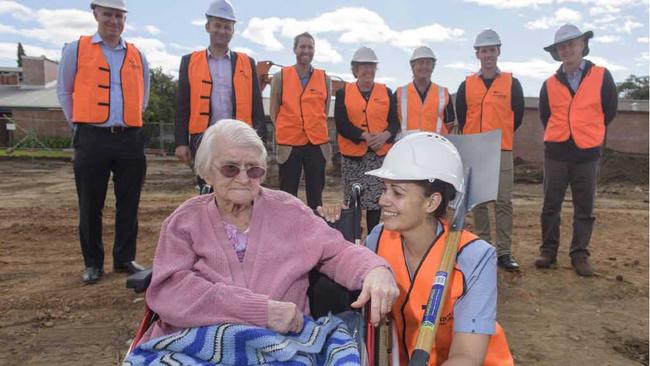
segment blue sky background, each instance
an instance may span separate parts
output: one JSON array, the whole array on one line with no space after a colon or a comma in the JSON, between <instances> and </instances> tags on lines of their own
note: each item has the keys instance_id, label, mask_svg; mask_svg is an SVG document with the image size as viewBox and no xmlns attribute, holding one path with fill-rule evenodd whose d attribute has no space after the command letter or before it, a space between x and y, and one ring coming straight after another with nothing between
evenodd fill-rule
<instances>
[{"instance_id":1,"label":"blue sky background","mask_svg":"<svg viewBox=\"0 0 650 366\"><path fill-rule=\"evenodd\" d=\"M295 61L291 48L293 35L308 30L317 38L315 64L333 74L351 81L349 61L356 47L366 45L375 49L380 61L377 79L394 88L411 80L408 59L413 48L421 44L430 45L438 59L432 80L454 91L465 76L479 68L472 47L475 35L486 27L494 28L500 35L503 43L499 64L502 70L513 72L521 81L527 96L537 96L542 81L559 66L542 48L552 42L555 29L567 22L575 23L584 31L593 30L596 37L590 42L591 54L587 57L611 70L616 81L622 81L630 74L647 75L649 66L648 24L649 10L648 0L532 0L366 1L233 1L239 19L231 47L247 51L257 60L270 60L278 64L289 65ZM29 56L44 55L57 61L63 44L96 30L96 24L89 9L90 0L36 0L0 1L0 66L15 66L16 42L22 42ZM208 37L203 28L205 11L210 0L128 0L129 12L124 37L145 52L150 63L176 76L181 55L208 45Z\"/></svg>"}]
</instances>

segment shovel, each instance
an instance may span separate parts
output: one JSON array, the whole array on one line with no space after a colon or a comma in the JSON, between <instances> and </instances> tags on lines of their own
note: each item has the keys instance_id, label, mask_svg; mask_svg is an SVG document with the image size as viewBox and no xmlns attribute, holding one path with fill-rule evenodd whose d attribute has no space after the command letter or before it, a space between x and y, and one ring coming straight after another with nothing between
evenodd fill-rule
<instances>
[{"instance_id":1,"label":"shovel","mask_svg":"<svg viewBox=\"0 0 650 366\"><path fill-rule=\"evenodd\" d=\"M497 196L500 160L501 130L494 130L486 133L467 135L448 135L444 137L452 142L460 153L464 169L464 180L461 190L450 204L454 212L441 263L435 277L425 312L418 331L415 348L411 355L408 366L426 366L429 360L430 352L433 347L441 313L444 307L449 289L449 281L456 261L457 251L464 224L466 213L479 204L495 200Z\"/></svg>"}]
</instances>

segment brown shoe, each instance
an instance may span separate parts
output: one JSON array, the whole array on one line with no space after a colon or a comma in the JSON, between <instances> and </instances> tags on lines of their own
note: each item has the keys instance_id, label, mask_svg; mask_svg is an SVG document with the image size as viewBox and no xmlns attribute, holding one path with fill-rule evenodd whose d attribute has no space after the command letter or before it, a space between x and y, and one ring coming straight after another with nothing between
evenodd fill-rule
<instances>
[{"instance_id":1,"label":"brown shoe","mask_svg":"<svg viewBox=\"0 0 650 366\"><path fill-rule=\"evenodd\" d=\"M577 256L572 258L571 262L577 274L584 277L590 277L594 275L594 273L587 256L581 256Z\"/></svg>"},{"instance_id":2,"label":"brown shoe","mask_svg":"<svg viewBox=\"0 0 650 366\"><path fill-rule=\"evenodd\" d=\"M535 258L535 262L534 263L536 268L540 269L553 268L556 263L556 255L553 254L545 251L542 251L539 256Z\"/></svg>"}]
</instances>

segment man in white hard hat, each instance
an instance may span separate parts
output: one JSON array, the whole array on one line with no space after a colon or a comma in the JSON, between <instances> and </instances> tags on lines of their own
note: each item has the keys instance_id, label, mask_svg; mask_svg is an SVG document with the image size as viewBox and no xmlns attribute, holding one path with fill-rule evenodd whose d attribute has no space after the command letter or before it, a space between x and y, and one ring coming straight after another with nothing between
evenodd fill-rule
<instances>
[{"instance_id":1,"label":"man in white hard hat","mask_svg":"<svg viewBox=\"0 0 650 366\"><path fill-rule=\"evenodd\" d=\"M616 85L609 71L583 58L589 53L588 41L593 35L592 31L582 32L574 25L566 24L557 29L553 43L544 49L550 53L554 60L563 62L560 68L544 82L540 92L539 103L540 117L545 129L544 138L545 149L544 168L544 202L541 216L542 230L542 243L539 254L535 261L536 268L549 268L555 264L560 238L560 214L567 187L571 186L574 212L573 217L573 234L570 251L571 262L577 274L583 276L593 276L593 270L588 260L589 254L588 248L594 224L593 208L602 147L608 124L614 119L617 109L617 92Z\"/></svg>"},{"instance_id":2,"label":"man in white hard hat","mask_svg":"<svg viewBox=\"0 0 650 366\"><path fill-rule=\"evenodd\" d=\"M234 34L234 27L237 20L234 9L229 0L216 0L211 3L205 14L206 18L205 30L209 35L210 42L209 47L183 56L180 64L175 127L175 155L182 162L191 165L204 131L210 126L222 119L236 119L247 123L255 128L262 139L266 139L265 119L255 60L242 52L234 52L228 47Z\"/></svg>"},{"instance_id":3,"label":"man in white hard hat","mask_svg":"<svg viewBox=\"0 0 650 366\"><path fill-rule=\"evenodd\" d=\"M330 157L330 150L327 117L331 97L329 77L324 70L313 68L312 63L315 51L315 41L312 35L306 32L295 36L293 49L296 59L295 65L284 68L273 76L270 97L270 116L274 123L277 147L277 160L279 167L280 189L297 197L301 173L304 168L306 197L308 206L315 209L322 204L322 193L325 183L325 166Z\"/></svg>"},{"instance_id":4,"label":"man in white hard hat","mask_svg":"<svg viewBox=\"0 0 650 366\"><path fill-rule=\"evenodd\" d=\"M100 280L104 272L104 252L102 238L102 214L109 178L112 172L116 201L116 212L113 254L113 267L115 272L134 273L144 268L135 262L138 225L137 216L141 190L146 170L142 113L146 108L149 91L149 67L144 55L132 44L127 42L121 37L125 24L127 12L125 0L93 0L90 5L97 24L97 32L93 35L83 36L63 47L58 75L57 94L65 115L74 130L73 144L75 149L74 166L75 180L79 202L79 228L80 242L85 265L81 280L88 285Z\"/></svg>"},{"instance_id":5,"label":"man in white hard hat","mask_svg":"<svg viewBox=\"0 0 650 366\"><path fill-rule=\"evenodd\" d=\"M410 64L413 76L413 82L398 88L397 93L398 114L401 126L401 136L418 131L435 132L444 136L451 131L455 118L454 107L447 88L436 84L431 81L431 76L435 66L436 58L430 47L422 46L414 50L410 59Z\"/></svg>"},{"instance_id":6,"label":"man in white hard hat","mask_svg":"<svg viewBox=\"0 0 650 366\"><path fill-rule=\"evenodd\" d=\"M513 184L513 158L512 151L515 130L521 125L524 111L524 100L522 87L519 82L511 73L503 72L498 68L497 63L501 48L500 36L493 29L486 29L478 34L474 44L475 54L480 63L480 71L465 78L459 87L456 98L456 109L459 125L464 134L471 134L500 129L502 134L501 155L498 194L495 206L497 260L498 266L508 271L519 271L519 264L512 258L512 238L513 212L511 199ZM491 241L491 235L488 205L484 204L476 207L473 211L475 231L483 240Z\"/></svg>"}]
</instances>

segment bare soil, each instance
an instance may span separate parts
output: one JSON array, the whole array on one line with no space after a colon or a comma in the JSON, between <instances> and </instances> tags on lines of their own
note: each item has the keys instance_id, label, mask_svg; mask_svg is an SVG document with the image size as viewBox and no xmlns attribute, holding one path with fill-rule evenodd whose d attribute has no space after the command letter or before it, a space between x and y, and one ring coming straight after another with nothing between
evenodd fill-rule
<instances>
[{"instance_id":1,"label":"bare soil","mask_svg":"<svg viewBox=\"0 0 650 366\"><path fill-rule=\"evenodd\" d=\"M85 286L79 281L83 267L78 240L77 221L77 201L71 163L66 161L18 159L0 161L0 365L115 365L121 361L138 324L143 310L142 296L125 289L125 275L112 273L111 251L113 238L114 200L109 192L104 213L104 241L106 249L105 277L97 285ZM532 264L538 249L540 235L539 216L543 199L537 171L530 177L517 180L514 197L514 254L523 266L520 275L499 271L499 299L498 318L505 330L517 363L523 365L648 365L648 184L621 183L610 176L598 189L596 209L597 224L592 237L592 262L598 275L588 279L578 277L572 270L567 252L570 240L572 208L569 194L563 211L562 242L558 269L537 271ZM170 160L150 158L139 214L138 261L150 266L157 241L161 222L181 203L194 194L191 171ZM337 181L333 178L326 189L326 201L338 202L341 194Z\"/></svg>"}]
</instances>

